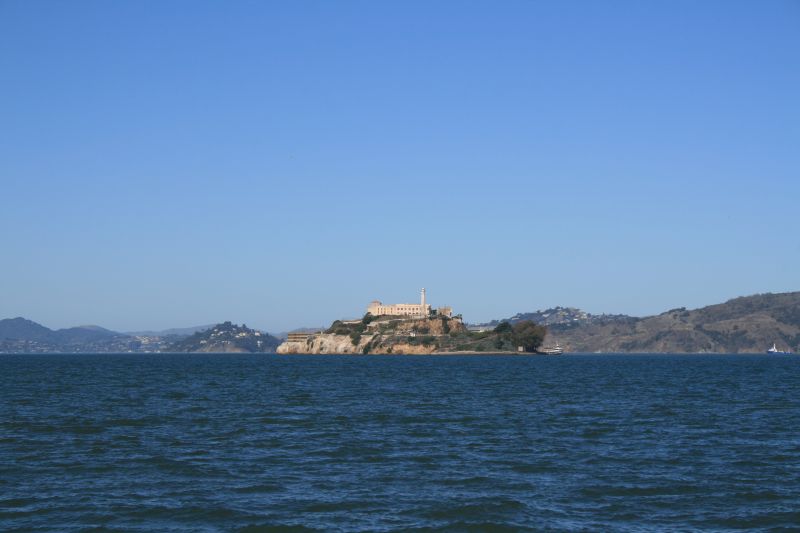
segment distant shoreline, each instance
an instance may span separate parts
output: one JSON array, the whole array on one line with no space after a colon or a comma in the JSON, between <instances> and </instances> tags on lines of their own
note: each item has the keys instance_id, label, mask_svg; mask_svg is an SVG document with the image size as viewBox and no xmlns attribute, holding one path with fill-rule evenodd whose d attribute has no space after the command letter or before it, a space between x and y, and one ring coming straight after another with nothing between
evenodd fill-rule
<instances>
[{"instance_id":1,"label":"distant shoreline","mask_svg":"<svg viewBox=\"0 0 800 533\"><path fill-rule=\"evenodd\" d=\"M97 355L155 356L198 355L216 355L228 357L236 355L294 357L322 356L353 357L366 358L379 356L398 357L428 357L458 355L537 357L557 358L563 356L725 356L762 356L766 358L772 358L784 356L788 357L795 356L800 354L770 354L763 352L743 352L733 353L711 352L565 352L559 355L544 354L529 352L514 352L510 351L498 352L462 351L453 351L451 352L438 352L413 354L395 353L377 353L367 354L345 353L295 353L281 354L274 352L10 352L0 353L0 357L27 355L33 356L62 355L66 356Z\"/></svg>"}]
</instances>

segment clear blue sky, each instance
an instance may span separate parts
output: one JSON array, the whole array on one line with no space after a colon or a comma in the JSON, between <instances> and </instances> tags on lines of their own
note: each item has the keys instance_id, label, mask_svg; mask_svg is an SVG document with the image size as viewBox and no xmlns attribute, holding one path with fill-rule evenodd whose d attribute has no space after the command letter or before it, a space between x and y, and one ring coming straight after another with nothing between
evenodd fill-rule
<instances>
[{"instance_id":1,"label":"clear blue sky","mask_svg":"<svg viewBox=\"0 0 800 533\"><path fill-rule=\"evenodd\" d=\"M424 285L433 305L450 304L471 323L557 305L577 306L592 312L648 314L679 306L697 307L745 294L800 290L800 1L531 2L204 2L200 1L58 2L4 0L0 2L0 243L0 318L22 315L54 328L90 323L121 330L175 327L231 320L274 331L360 315L370 300L415 301Z\"/></svg>"}]
</instances>

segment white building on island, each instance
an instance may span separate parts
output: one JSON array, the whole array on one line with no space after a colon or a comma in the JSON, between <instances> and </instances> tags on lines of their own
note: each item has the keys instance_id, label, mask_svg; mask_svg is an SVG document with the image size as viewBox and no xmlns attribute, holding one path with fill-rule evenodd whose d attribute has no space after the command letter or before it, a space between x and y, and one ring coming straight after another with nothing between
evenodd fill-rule
<instances>
[{"instance_id":1,"label":"white building on island","mask_svg":"<svg viewBox=\"0 0 800 533\"><path fill-rule=\"evenodd\" d=\"M370 303L366 311L374 316L394 316L417 317L428 317L431 312L431 305L426 303L426 291L424 287L421 290L421 300L419 304L397 304L385 305L381 302L377 300ZM438 314L450 317L452 315L452 311L450 307L441 307L436 310Z\"/></svg>"}]
</instances>

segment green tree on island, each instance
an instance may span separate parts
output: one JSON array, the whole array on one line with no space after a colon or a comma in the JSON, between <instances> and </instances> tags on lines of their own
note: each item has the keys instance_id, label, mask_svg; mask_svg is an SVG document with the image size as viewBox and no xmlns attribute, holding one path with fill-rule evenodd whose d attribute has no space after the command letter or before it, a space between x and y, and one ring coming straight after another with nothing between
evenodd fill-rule
<instances>
[{"instance_id":1,"label":"green tree on island","mask_svg":"<svg viewBox=\"0 0 800 533\"><path fill-rule=\"evenodd\" d=\"M532 321L520 321L512 327L515 344L522 347L527 352L535 352L542 344L548 329L543 326L538 325Z\"/></svg>"},{"instance_id":2,"label":"green tree on island","mask_svg":"<svg viewBox=\"0 0 800 533\"><path fill-rule=\"evenodd\" d=\"M505 333L510 333L514 330L513 329L512 325L508 322L507 321L503 321L494 328L493 332L496 333L500 334Z\"/></svg>"}]
</instances>

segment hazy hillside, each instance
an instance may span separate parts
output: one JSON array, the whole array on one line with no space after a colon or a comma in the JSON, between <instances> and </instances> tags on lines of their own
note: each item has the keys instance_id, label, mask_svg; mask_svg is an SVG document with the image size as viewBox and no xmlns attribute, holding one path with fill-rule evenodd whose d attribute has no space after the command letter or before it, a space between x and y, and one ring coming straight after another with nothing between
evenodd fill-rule
<instances>
[{"instance_id":1,"label":"hazy hillside","mask_svg":"<svg viewBox=\"0 0 800 533\"><path fill-rule=\"evenodd\" d=\"M532 312L519 313L509 318L497 320L482 324L476 324L476 326L488 328L492 328L503 322L508 322L514 324L524 321L531 321L544 326L548 326L559 324L585 323L619 321L625 321L629 319L634 318L626 315L611 315L607 314L595 315L574 307L562 307L558 307Z\"/></svg>"},{"instance_id":2,"label":"hazy hillside","mask_svg":"<svg viewBox=\"0 0 800 533\"><path fill-rule=\"evenodd\" d=\"M178 341L170 345L166 350L172 352L274 352L281 341L275 337L246 327L246 325L239 326L228 321L199 332Z\"/></svg>"},{"instance_id":3,"label":"hazy hillside","mask_svg":"<svg viewBox=\"0 0 800 533\"><path fill-rule=\"evenodd\" d=\"M25 340L41 342L46 342L51 341L54 331L30 320L25 319L21 317L0 320L0 340Z\"/></svg>"},{"instance_id":4,"label":"hazy hillside","mask_svg":"<svg viewBox=\"0 0 800 533\"><path fill-rule=\"evenodd\" d=\"M775 342L781 348L797 352L800 347L800 291L791 293L767 294L736 298L727 302L694 310L674 309L655 316L641 318L627 317L553 324L549 326L548 342L557 341L569 351L578 352L664 352L687 353L705 352L728 353L763 352Z\"/></svg>"},{"instance_id":5,"label":"hazy hillside","mask_svg":"<svg viewBox=\"0 0 800 533\"><path fill-rule=\"evenodd\" d=\"M94 342L116 337L123 337L127 336L98 326L79 326L65 329L56 330L54 334L56 341L65 344L78 344Z\"/></svg>"},{"instance_id":6,"label":"hazy hillside","mask_svg":"<svg viewBox=\"0 0 800 533\"><path fill-rule=\"evenodd\" d=\"M149 330L125 332L125 334L133 336L147 336L170 337L186 337L198 332L210 329L214 326L214 324L205 325L179 328L173 328L162 330Z\"/></svg>"},{"instance_id":7,"label":"hazy hillside","mask_svg":"<svg viewBox=\"0 0 800 533\"><path fill-rule=\"evenodd\" d=\"M135 351L140 348L141 343L132 337L97 326L91 325L67 328L54 331L35 322L22 318L0 320L0 353L87 353L122 352Z\"/></svg>"},{"instance_id":8,"label":"hazy hillside","mask_svg":"<svg viewBox=\"0 0 800 533\"><path fill-rule=\"evenodd\" d=\"M90 342L120 336L119 333L95 325L80 326L56 330L52 330L33 321L18 317L17 318L0 320L0 339L7 340L18 340L42 342L61 344L74 344Z\"/></svg>"},{"instance_id":9,"label":"hazy hillside","mask_svg":"<svg viewBox=\"0 0 800 533\"><path fill-rule=\"evenodd\" d=\"M0 320L0 353L138 353L202 351L224 351L267 352L274 351L280 341L270 335L234 325L229 322L215 326L166 330L162 332L141 332L137 334L123 334L97 326L82 326L53 330L32 321L20 317ZM203 329L191 336L181 335L183 331Z\"/></svg>"}]
</instances>

